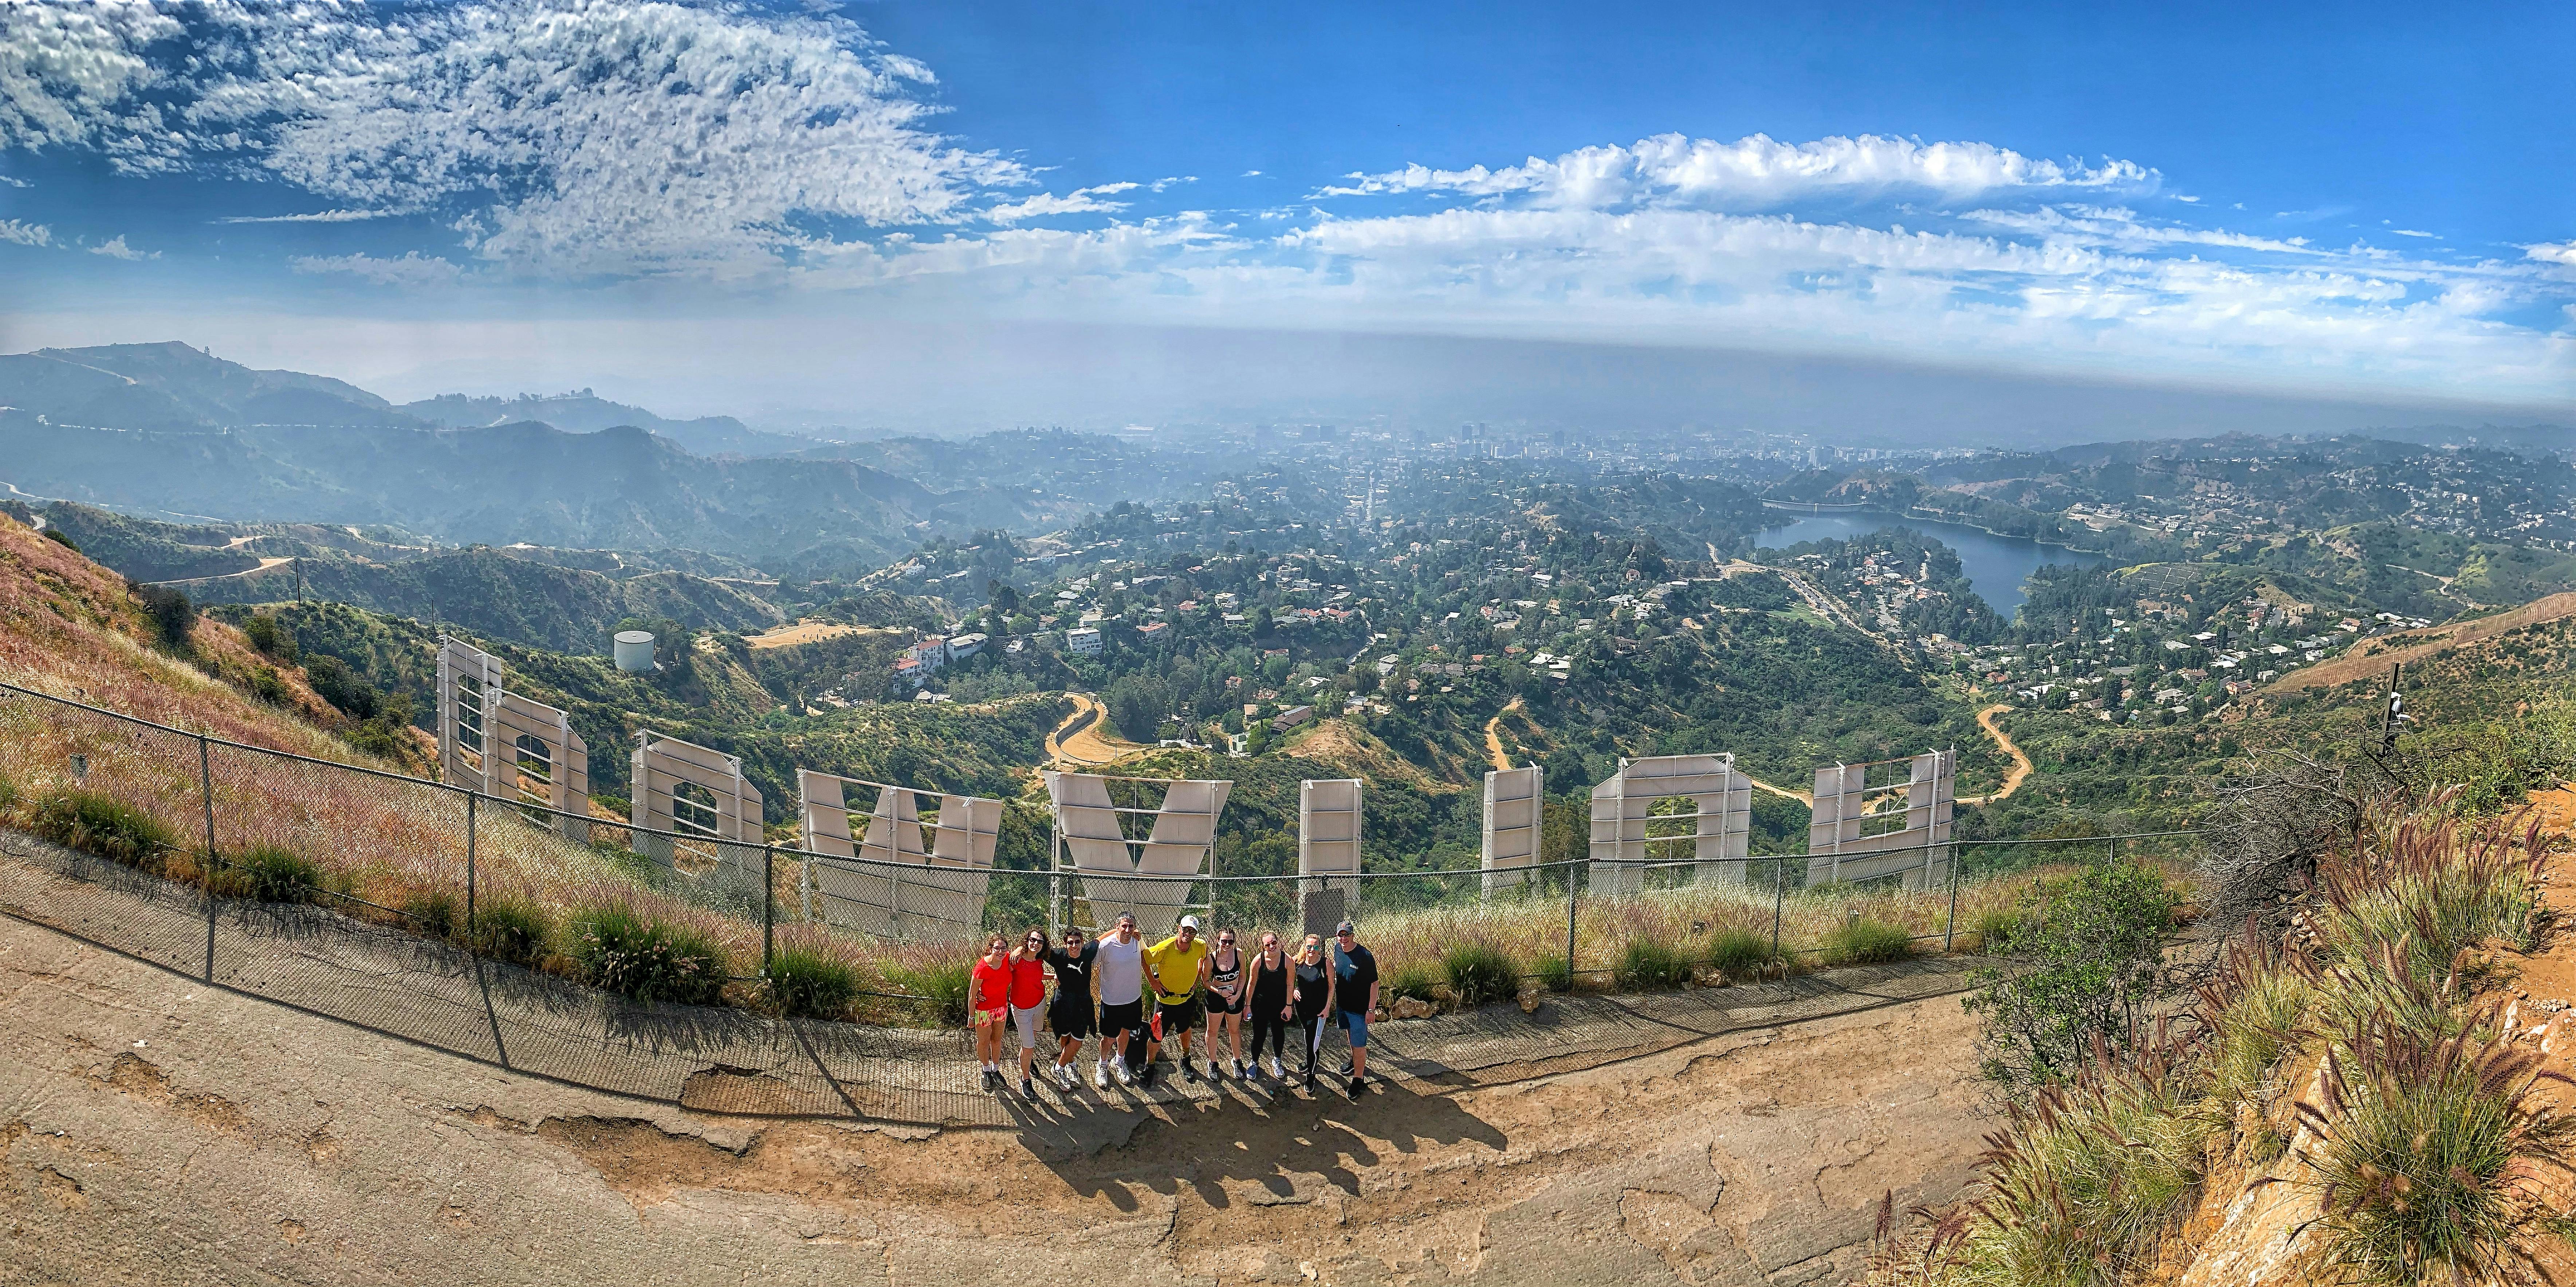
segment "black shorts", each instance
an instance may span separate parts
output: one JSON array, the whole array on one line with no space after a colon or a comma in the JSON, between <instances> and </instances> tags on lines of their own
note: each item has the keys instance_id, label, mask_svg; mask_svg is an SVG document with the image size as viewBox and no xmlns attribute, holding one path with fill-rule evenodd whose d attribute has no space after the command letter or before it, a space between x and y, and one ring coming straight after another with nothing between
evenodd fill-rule
<instances>
[{"instance_id":1,"label":"black shorts","mask_svg":"<svg viewBox=\"0 0 2576 1287\"><path fill-rule=\"evenodd\" d=\"M1244 1012L1246 998L1240 996L1230 1004L1222 994L1211 991L1206 996L1206 1010L1210 1015L1240 1014Z\"/></svg>"},{"instance_id":2,"label":"black shorts","mask_svg":"<svg viewBox=\"0 0 2576 1287\"><path fill-rule=\"evenodd\" d=\"M1098 1018L1100 1035L1106 1038L1114 1038L1124 1033L1144 1031L1144 1003L1141 996L1138 1000L1126 1003L1101 1005Z\"/></svg>"},{"instance_id":3,"label":"black shorts","mask_svg":"<svg viewBox=\"0 0 2576 1287\"><path fill-rule=\"evenodd\" d=\"M1100 1027L1094 1007L1087 996L1071 1000L1060 998L1053 1003L1048 1012L1049 1026L1059 1039L1079 1039L1093 1035Z\"/></svg>"},{"instance_id":4,"label":"black shorts","mask_svg":"<svg viewBox=\"0 0 2576 1287\"><path fill-rule=\"evenodd\" d=\"M1167 1040L1179 1033L1191 1030L1200 1024L1201 1006L1196 996L1177 1003L1158 999L1157 1013L1162 1019L1163 1039Z\"/></svg>"}]
</instances>

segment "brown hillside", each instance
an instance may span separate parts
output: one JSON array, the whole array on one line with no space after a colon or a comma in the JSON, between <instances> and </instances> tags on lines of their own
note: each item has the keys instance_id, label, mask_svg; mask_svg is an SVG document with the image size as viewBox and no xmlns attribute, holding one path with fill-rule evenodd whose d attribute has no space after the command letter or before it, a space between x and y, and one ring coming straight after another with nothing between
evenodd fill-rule
<instances>
[{"instance_id":1,"label":"brown hillside","mask_svg":"<svg viewBox=\"0 0 2576 1287\"><path fill-rule=\"evenodd\" d=\"M0 680L172 726L201 731L229 740L318 757L357 762L363 759L322 729L344 719L313 693L298 667L277 665L253 650L238 629L201 617L191 634L195 665L153 645L154 631L122 577L6 516L0 514ZM274 669L288 689L284 706L268 706L241 688L262 669Z\"/></svg>"},{"instance_id":2,"label":"brown hillside","mask_svg":"<svg viewBox=\"0 0 2576 1287\"><path fill-rule=\"evenodd\" d=\"M2286 675L2269 685L2266 691L2283 692L2336 686L2382 674L2393 664L2415 662L2446 648L2479 642L2520 628L2576 616L2576 593L2555 594L2506 612L2469 621L2395 633L2368 640L2348 654Z\"/></svg>"},{"instance_id":3,"label":"brown hillside","mask_svg":"<svg viewBox=\"0 0 2576 1287\"><path fill-rule=\"evenodd\" d=\"M1282 746L1285 753L1333 767L1336 771L1378 780L1401 780L1423 791L1439 793L1457 789L1455 784L1439 781L1352 722L1338 717L1321 720L1288 739Z\"/></svg>"}]
</instances>

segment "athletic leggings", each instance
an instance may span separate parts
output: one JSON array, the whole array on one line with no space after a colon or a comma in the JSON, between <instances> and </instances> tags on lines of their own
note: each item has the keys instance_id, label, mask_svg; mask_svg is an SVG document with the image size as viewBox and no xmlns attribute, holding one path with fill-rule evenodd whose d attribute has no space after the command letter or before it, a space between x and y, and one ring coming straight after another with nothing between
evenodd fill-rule
<instances>
[{"instance_id":1,"label":"athletic leggings","mask_svg":"<svg viewBox=\"0 0 2576 1287\"><path fill-rule=\"evenodd\" d=\"M1257 1007L1251 1013L1251 1036L1248 1058L1257 1061L1261 1056L1265 1039L1269 1042L1272 1055L1276 1057L1284 1055L1287 1028L1290 1021L1282 1018L1278 1007Z\"/></svg>"},{"instance_id":2,"label":"athletic leggings","mask_svg":"<svg viewBox=\"0 0 2576 1287\"><path fill-rule=\"evenodd\" d=\"M1318 1057L1327 1018L1323 1013L1310 1017L1300 1016L1294 1023L1300 1035L1305 1052L1304 1075L1310 1080L1316 1075Z\"/></svg>"}]
</instances>

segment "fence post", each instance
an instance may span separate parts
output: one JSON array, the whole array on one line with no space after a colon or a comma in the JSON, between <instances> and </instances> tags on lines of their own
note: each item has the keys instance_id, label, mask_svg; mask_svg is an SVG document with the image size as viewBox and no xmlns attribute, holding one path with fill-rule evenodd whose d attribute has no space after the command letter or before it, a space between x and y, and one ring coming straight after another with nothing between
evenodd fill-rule
<instances>
[{"instance_id":1,"label":"fence post","mask_svg":"<svg viewBox=\"0 0 2576 1287\"><path fill-rule=\"evenodd\" d=\"M775 846L764 844L763 950L762 974L765 979L770 972L774 955L774 868Z\"/></svg>"},{"instance_id":2,"label":"fence post","mask_svg":"<svg viewBox=\"0 0 2576 1287\"><path fill-rule=\"evenodd\" d=\"M1953 947L1960 880L1961 854L1959 848L1955 846L1950 851L1949 872L1949 909L1944 938L1944 955L1951 952Z\"/></svg>"},{"instance_id":3,"label":"fence post","mask_svg":"<svg viewBox=\"0 0 2576 1287\"><path fill-rule=\"evenodd\" d=\"M1570 861L1566 867L1568 892L1567 903L1567 959L1569 987L1576 977L1578 965L1576 953L1577 943L1577 891L1575 882L1577 869Z\"/></svg>"},{"instance_id":4,"label":"fence post","mask_svg":"<svg viewBox=\"0 0 2576 1287\"><path fill-rule=\"evenodd\" d=\"M478 823L478 795L468 791L467 800L467 846L466 863L467 891L466 926L469 943L476 938L476 854Z\"/></svg>"},{"instance_id":5,"label":"fence post","mask_svg":"<svg viewBox=\"0 0 2576 1287\"><path fill-rule=\"evenodd\" d=\"M204 979L210 985L214 980L217 923L216 889L217 859L210 765L210 744L207 735L201 732L197 736L200 753L201 791L204 809L206 864L203 890L207 911L207 934Z\"/></svg>"},{"instance_id":6,"label":"fence post","mask_svg":"<svg viewBox=\"0 0 2576 1287\"><path fill-rule=\"evenodd\" d=\"M1785 897L1785 856L1775 857L1775 914L1771 956L1774 961L1781 961L1782 916Z\"/></svg>"}]
</instances>

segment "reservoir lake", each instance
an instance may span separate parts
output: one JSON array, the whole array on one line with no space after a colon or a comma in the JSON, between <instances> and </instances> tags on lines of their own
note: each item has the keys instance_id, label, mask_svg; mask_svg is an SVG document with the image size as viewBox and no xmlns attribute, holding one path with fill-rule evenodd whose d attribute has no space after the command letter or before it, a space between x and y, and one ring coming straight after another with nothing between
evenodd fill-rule
<instances>
[{"instance_id":1,"label":"reservoir lake","mask_svg":"<svg viewBox=\"0 0 2576 1287\"><path fill-rule=\"evenodd\" d=\"M1777 550L1808 541L1849 539L1893 527L1907 527L1934 538L1959 554L1964 574L1989 607L2009 621L2026 599L2024 581L2035 569L2046 564L2105 565L2110 561L2102 555L2079 552L2022 538L1998 536L1966 525L1872 512L1843 512L1805 515L1781 514L1790 520L1782 526L1764 530L1756 540L1761 547Z\"/></svg>"}]
</instances>

